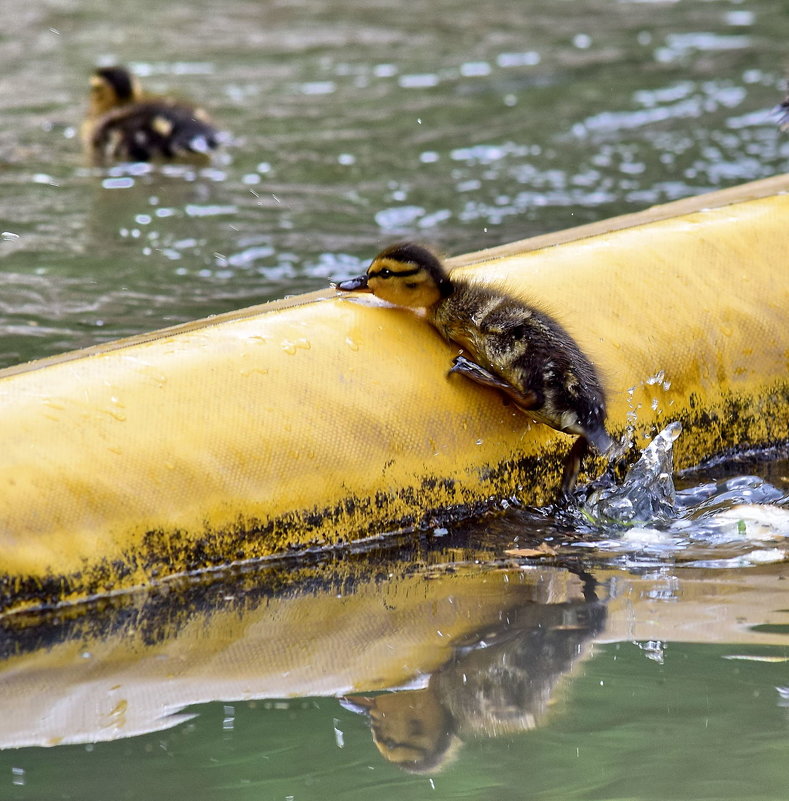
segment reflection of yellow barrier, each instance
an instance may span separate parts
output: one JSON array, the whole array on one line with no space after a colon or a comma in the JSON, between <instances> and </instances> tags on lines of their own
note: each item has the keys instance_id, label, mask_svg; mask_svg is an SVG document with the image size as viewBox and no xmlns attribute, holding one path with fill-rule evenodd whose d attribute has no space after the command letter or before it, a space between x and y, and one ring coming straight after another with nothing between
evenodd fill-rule
<instances>
[{"instance_id":1,"label":"reflection of yellow barrier","mask_svg":"<svg viewBox=\"0 0 789 801\"><path fill-rule=\"evenodd\" d=\"M570 437L532 425L495 393L444 373L454 352L426 323L403 311L337 297L330 290L246 310L0 372L0 582L0 606L19 606L143 584L158 576L317 545L327 545L432 521L517 492L528 502L543 502L553 493ZM675 452L680 467L732 446L769 444L789 437L789 300L785 258L789 234L789 175L455 260L454 264L480 281L497 281L554 311L598 365L608 384L610 425L618 435L631 423L639 442L668 420L680 419L685 427Z\"/></svg>"},{"instance_id":2,"label":"reflection of yellow barrier","mask_svg":"<svg viewBox=\"0 0 789 801\"><path fill-rule=\"evenodd\" d=\"M666 576L631 576L619 571L596 571L601 608L599 632L571 614L584 600L582 580L560 568L482 567L456 562L451 571L416 569L392 561L373 569L336 564L328 581L319 566L295 571L295 577L265 570L245 573L191 593L187 583L164 595L102 603L83 616L54 615L40 628L21 629L24 622L11 618L0 632L0 679L4 713L0 718L0 749L115 739L176 726L189 706L212 701L334 695L427 684L431 674L444 673L454 659L458 697L473 700L473 689L505 683L509 674L497 668L487 674L480 660L503 644L527 641L529 685L555 686L572 665L539 658L539 644L528 632L577 629L579 659L588 652L585 642L650 641L742 645L746 654L756 645L785 646L789 583L789 564L744 570L697 571L686 567L670 580L671 592L666 592ZM491 648L469 648L469 658L458 659L458 642L470 647L484 640ZM607 598L608 579L616 578L616 597ZM486 737L500 726L488 718ZM509 724L524 720L507 709ZM467 554L489 561L490 551ZM488 703L480 712L495 712Z\"/></svg>"}]
</instances>

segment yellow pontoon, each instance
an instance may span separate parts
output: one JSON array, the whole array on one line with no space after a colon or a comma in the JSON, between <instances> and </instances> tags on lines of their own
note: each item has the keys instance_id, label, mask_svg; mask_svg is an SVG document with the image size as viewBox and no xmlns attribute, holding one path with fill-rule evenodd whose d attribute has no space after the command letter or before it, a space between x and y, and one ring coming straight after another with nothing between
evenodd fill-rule
<instances>
[{"instance_id":1,"label":"yellow pontoon","mask_svg":"<svg viewBox=\"0 0 789 801\"><path fill-rule=\"evenodd\" d=\"M511 495L537 505L552 499L571 438L529 421L495 392L446 373L455 351L424 320L369 299L361 302L328 289L0 371L0 608L23 608L143 585L170 575L319 546L329 546L420 525L437 525ZM789 176L782 176L450 260L450 265L476 280L504 285L555 314L599 367L606 381L611 433L641 444L669 421L680 420L684 431L674 450L680 468L722 451L769 445L789 439Z\"/></svg>"}]
</instances>

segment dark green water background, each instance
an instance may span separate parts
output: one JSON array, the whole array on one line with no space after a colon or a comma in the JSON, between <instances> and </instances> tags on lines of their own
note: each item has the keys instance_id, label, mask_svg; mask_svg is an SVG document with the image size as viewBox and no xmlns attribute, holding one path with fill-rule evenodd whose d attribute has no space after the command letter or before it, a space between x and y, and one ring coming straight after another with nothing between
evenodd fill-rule
<instances>
[{"instance_id":1,"label":"dark green water background","mask_svg":"<svg viewBox=\"0 0 789 801\"><path fill-rule=\"evenodd\" d=\"M786 798L787 709L776 707L774 685L786 679L787 663L751 665L722 658L732 650L714 646L671 645L663 666L646 659L636 643L601 647L553 721L536 732L491 739L470 739L447 769L432 776L409 774L383 761L372 743L366 722L328 698L208 705L192 708L199 716L177 728L124 741L0 754L2 798L36 801L40 799L212 799L321 801L325 799L476 799L480 801L588 801L600 799L667 801L732 801ZM26 765L26 786L11 785L10 765ZM335 729L342 733L343 747L338 747Z\"/></svg>"},{"instance_id":2,"label":"dark green water background","mask_svg":"<svg viewBox=\"0 0 789 801\"><path fill-rule=\"evenodd\" d=\"M0 229L20 237L0 242L3 285L0 301L0 364L9 364L327 285L325 280L357 270L384 242L415 235L456 254L647 207L653 204L782 172L789 166L789 139L777 131L769 109L781 100L788 56L789 6L781 0L650 2L615 0L499 0L475 3L441 0L403 4L363 0L332 2L164 2L144 0L110 6L103 0L1 0L0 63ZM238 140L227 161L209 169L95 171L82 168L77 130L85 107L87 76L96 63L131 63L151 91L174 92L203 103Z\"/></svg>"}]
</instances>

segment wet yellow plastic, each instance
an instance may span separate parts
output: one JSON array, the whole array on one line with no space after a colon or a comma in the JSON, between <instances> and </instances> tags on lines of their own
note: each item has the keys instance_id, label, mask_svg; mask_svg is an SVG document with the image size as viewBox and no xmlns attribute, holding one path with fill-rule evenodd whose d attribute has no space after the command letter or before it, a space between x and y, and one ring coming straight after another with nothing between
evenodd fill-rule
<instances>
[{"instance_id":1,"label":"wet yellow plastic","mask_svg":"<svg viewBox=\"0 0 789 801\"><path fill-rule=\"evenodd\" d=\"M532 504L552 498L571 437L531 423L495 392L446 372L456 351L419 317L364 296L356 299L327 290L0 371L0 608L17 607L144 585L154 578L316 546L330 546L416 525L438 524L513 493ZM789 244L789 175L779 177L454 260L455 268L481 282L495 282L554 313L598 366L607 384L610 428L621 437L629 426L639 444L670 420L681 420L685 429L675 448L680 468L728 448L771 445L789 439L789 284L785 260Z\"/></svg>"}]
</instances>

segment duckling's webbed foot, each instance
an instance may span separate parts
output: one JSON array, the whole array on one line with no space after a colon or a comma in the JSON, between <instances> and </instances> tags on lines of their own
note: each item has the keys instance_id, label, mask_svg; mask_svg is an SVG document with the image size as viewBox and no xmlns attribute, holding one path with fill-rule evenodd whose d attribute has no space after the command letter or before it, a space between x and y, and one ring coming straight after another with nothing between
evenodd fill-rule
<instances>
[{"instance_id":1,"label":"duckling's webbed foot","mask_svg":"<svg viewBox=\"0 0 789 801\"><path fill-rule=\"evenodd\" d=\"M589 451L589 441L583 436L579 436L573 444L565 460L560 489L560 501L565 503L569 501L575 488L582 461Z\"/></svg>"},{"instance_id":2,"label":"duckling's webbed foot","mask_svg":"<svg viewBox=\"0 0 789 801\"><path fill-rule=\"evenodd\" d=\"M510 388L508 384L478 364L461 355L453 358L453 365L448 372L448 374L456 373L461 374L474 381L480 384L504 390Z\"/></svg>"},{"instance_id":3,"label":"duckling's webbed foot","mask_svg":"<svg viewBox=\"0 0 789 801\"><path fill-rule=\"evenodd\" d=\"M524 393L517 390L510 384L464 356L460 355L455 358L448 374L459 373L479 384L495 388L503 392L519 406L524 409L535 408L538 404L538 396L534 393Z\"/></svg>"}]
</instances>

